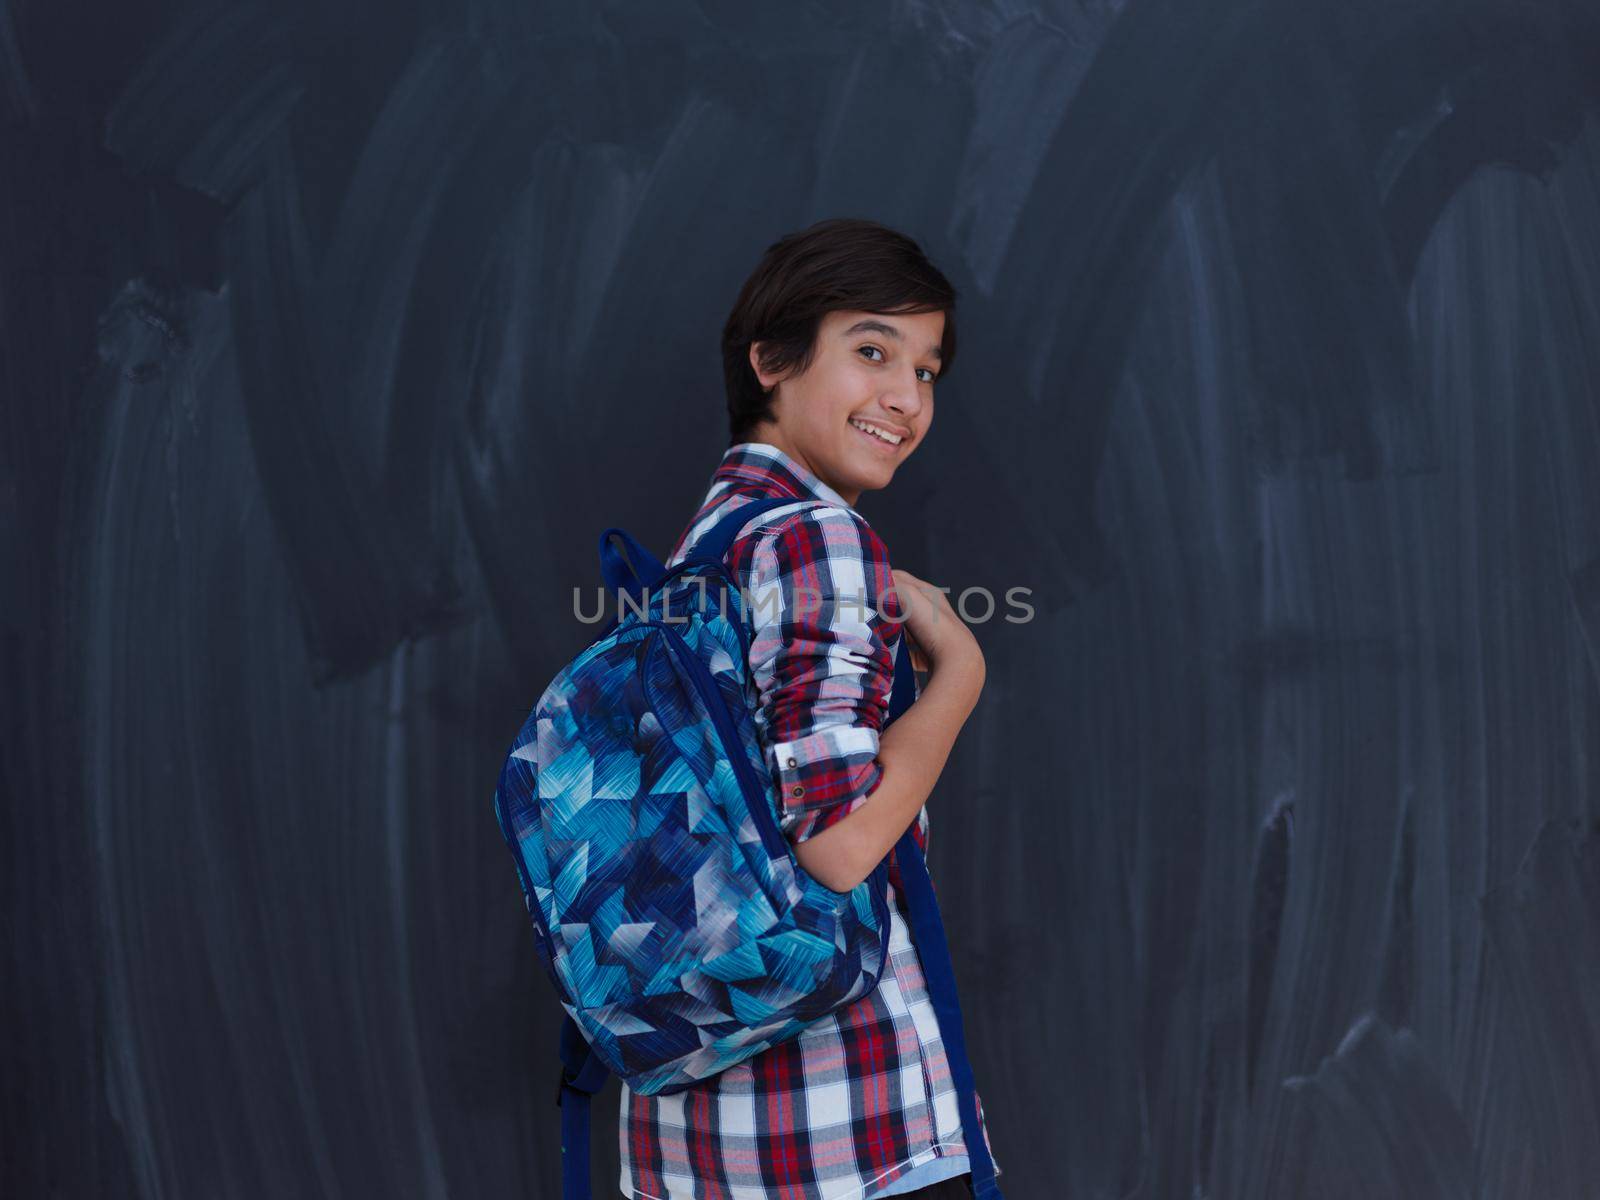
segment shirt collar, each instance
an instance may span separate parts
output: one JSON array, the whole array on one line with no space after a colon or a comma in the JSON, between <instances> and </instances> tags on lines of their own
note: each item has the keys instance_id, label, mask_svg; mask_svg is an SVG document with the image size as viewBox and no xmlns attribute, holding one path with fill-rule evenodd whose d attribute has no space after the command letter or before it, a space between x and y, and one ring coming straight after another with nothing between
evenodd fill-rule
<instances>
[{"instance_id":1,"label":"shirt collar","mask_svg":"<svg viewBox=\"0 0 1600 1200\"><path fill-rule=\"evenodd\" d=\"M713 482L727 480L737 485L756 485L764 494L792 496L797 499L815 498L854 512L838 492L775 445L761 442L741 442L728 447L713 476Z\"/></svg>"}]
</instances>

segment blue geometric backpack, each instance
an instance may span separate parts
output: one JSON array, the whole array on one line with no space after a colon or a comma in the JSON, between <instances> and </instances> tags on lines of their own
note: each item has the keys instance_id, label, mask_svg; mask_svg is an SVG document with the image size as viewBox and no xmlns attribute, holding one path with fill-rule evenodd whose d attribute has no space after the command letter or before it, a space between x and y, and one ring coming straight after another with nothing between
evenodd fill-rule
<instances>
[{"instance_id":1,"label":"blue geometric backpack","mask_svg":"<svg viewBox=\"0 0 1600 1200\"><path fill-rule=\"evenodd\" d=\"M749 501L721 520L670 571L620 528L601 534L599 555L608 597L620 598L620 614L551 681L518 733L500 774L493 805L518 871L541 968L553 982L565 1012L560 1038L564 1200L589 1200L589 1100L613 1073L641 1096L682 1092L786 1039L878 986L888 955L887 857L849 893L833 892L802 870L779 826L778 800L753 721L745 600L723 560L738 529L789 498ZM1001 1198L979 1124L948 950L922 855L909 827L893 850L905 888L913 932L956 1083L977 1197ZM898 718L915 696L910 656L904 647L897 656L888 720ZM613 534L623 539L631 564L612 546Z\"/></svg>"}]
</instances>

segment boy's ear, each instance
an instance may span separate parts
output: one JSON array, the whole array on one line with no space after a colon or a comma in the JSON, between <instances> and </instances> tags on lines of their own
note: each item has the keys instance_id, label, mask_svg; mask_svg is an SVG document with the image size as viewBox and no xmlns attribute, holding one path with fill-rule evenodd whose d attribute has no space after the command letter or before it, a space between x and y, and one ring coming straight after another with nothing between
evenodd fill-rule
<instances>
[{"instance_id":1,"label":"boy's ear","mask_svg":"<svg viewBox=\"0 0 1600 1200\"><path fill-rule=\"evenodd\" d=\"M748 351L748 355L752 370L761 386L766 390L770 390L771 384L764 378L759 353L762 343L758 342L752 342Z\"/></svg>"}]
</instances>

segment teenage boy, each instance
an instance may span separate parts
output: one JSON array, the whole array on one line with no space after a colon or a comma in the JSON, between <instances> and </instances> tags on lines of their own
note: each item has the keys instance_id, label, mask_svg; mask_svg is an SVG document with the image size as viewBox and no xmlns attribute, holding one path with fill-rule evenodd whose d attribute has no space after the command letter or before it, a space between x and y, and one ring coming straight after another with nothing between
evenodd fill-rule
<instances>
[{"instance_id":1,"label":"teenage boy","mask_svg":"<svg viewBox=\"0 0 1600 1200\"><path fill-rule=\"evenodd\" d=\"M829 889L846 893L867 877L909 827L925 849L929 830L925 803L983 686L986 665L975 639L940 592L890 564L886 546L855 507L863 492L883 489L929 433L936 381L953 365L955 291L912 240L875 222L830 219L774 243L746 282L723 330L723 353L731 439L704 498L665 565L680 563L719 519L757 498L793 498L739 530L727 559L733 580L751 599L750 671L760 702L754 717L780 803L780 825L803 869ZM620 1140L623 1194L645 1200L722 1196L735 1200L869 1200L879 1196L967 1197L971 1170L952 1073L902 905L899 873L890 865L890 957L877 988L786 1040L687 1091L654 1097L622 1091ZM884 729L896 655L907 653L929 673L911 708Z\"/></svg>"}]
</instances>

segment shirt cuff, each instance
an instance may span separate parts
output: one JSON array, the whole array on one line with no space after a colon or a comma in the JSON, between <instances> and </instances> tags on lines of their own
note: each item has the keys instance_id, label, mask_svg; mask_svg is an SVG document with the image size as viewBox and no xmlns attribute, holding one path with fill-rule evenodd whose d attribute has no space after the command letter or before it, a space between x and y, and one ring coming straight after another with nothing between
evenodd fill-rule
<instances>
[{"instance_id":1,"label":"shirt cuff","mask_svg":"<svg viewBox=\"0 0 1600 1200\"><path fill-rule=\"evenodd\" d=\"M797 739L772 745L768 752L769 764L780 795L780 830L796 845L836 823L860 807L882 778L877 756L880 734L870 727L841 725L824 728Z\"/></svg>"}]
</instances>

